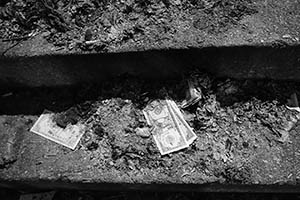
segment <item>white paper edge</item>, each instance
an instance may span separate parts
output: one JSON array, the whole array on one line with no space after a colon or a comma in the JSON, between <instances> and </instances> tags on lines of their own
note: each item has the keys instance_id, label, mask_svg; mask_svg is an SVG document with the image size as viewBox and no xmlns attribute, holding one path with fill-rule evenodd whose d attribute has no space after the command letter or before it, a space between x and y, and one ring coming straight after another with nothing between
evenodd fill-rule
<instances>
[{"instance_id":1,"label":"white paper edge","mask_svg":"<svg viewBox=\"0 0 300 200\"><path fill-rule=\"evenodd\" d=\"M287 109L294 111L296 111L300 113L300 108L298 107L291 107L287 106L286 105Z\"/></svg>"},{"instance_id":2,"label":"white paper edge","mask_svg":"<svg viewBox=\"0 0 300 200\"><path fill-rule=\"evenodd\" d=\"M175 111L177 111L178 115L178 116L182 122L183 123L186 125L189 130L193 133L193 137L187 141L189 145L193 143L193 142L197 137L197 136L187 122L185 121L183 116L181 112L174 101L168 100L167 100Z\"/></svg>"},{"instance_id":3,"label":"white paper edge","mask_svg":"<svg viewBox=\"0 0 300 200\"><path fill-rule=\"evenodd\" d=\"M188 144L183 146L178 147L174 149L164 152L162 152L162 150L160 146L158 145L157 145L158 143L158 141L156 137L155 136L154 134L153 137L156 143L156 147L157 146L159 150L162 156L163 155L164 155L172 153L183 149L189 147L189 145Z\"/></svg>"},{"instance_id":4,"label":"white paper edge","mask_svg":"<svg viewBox=\"0 0 300 200\"><path fill-rule=\"evenodd\" d=\"M84 133L83 132L79 138L78 136L78 138L74 144L75 145L69 145L57 140L56 140L53 138L46 135L44 135L44 134L34 130L34 129L39 122L42 118L43 113L44 114L48 114L45 112L51 113L52 113L52 112L45 110L40 116L36 122L35 123L30 130L30 132L32 132L47 139L64 146L69 148L73 150L75 149Z\"/></svg>"}]
</instances>

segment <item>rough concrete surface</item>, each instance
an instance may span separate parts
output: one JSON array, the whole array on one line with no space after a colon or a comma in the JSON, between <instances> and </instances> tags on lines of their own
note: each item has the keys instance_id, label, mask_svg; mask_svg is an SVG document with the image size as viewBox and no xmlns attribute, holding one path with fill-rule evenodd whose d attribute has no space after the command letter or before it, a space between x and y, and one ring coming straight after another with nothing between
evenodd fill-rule
<instances>
[{"instance_id":1,"label":"rough concrete surface","mask_svg":"<svg viewBox=\"0 0 300 200\"><path fill-rule=\"evenodd\" d=\"M178 78L187 68L194 67L204 69L219 76L242 78L262 78L292 80L299 80L300 74L299 21L299 2L294 0L284 1L245 1L222 2L216 1L198 1L204 3L200 5L192 1L177 1L178 5L171 4L169 8L160 1L154 1L144 7L154 9L151 15L146 11L141 12L134 10L128 14L124 13L116 18L124 19L105 26L102 22L112 18L106 15L105 9L119 10L124 7L109 3L100 14L95 11L95 24L88 23L82 28L73 27L65 33L55 31L50 33L51 39L47 38L50 27L52 31L56 28L45 24L46 28L32 28L33 36L24 40L14 40L21 33L10 32L11 21L3 21L3 39L0 43L0 85L40 87L38 86L56 86L77 84L86 81L100 82L123 73L128 73L147 78L157 79ZM78 41L81 45L87 28L97 30L93 35L94 39L105 39L105 48L98 48L92 45L87 48L75 47ZM124 37L124 34L130 32L123 23L134 26L139 22L143 30L143 35L138 32L133 34L133 38ZM112 40L107 35L114 33L114 27L120 28L116 38ZM130 17L133 13L144 20L146 24L134 20ZM20 13L26 15L26 11ZM159 7L155 11L154 7ZM103 26L107 28L98 28Z\"/></svg>"},{"instance_id":2,"label":"rough concrete surface","mask_svg":"<svg viewBox=\"0 0 300 200\"><path fill-rule=\"evenodd\" d=\"M144 80L132 77L124 77L111 80L100 86L87 85L80 88L53 88L19 89L8 91L2 90L0 131L1 143L1 164L0 175L2 185L10 186L25 183L29 186L42 187L57 187L74 188L83 187L96 189L99 184L103 188L120 189L121 186L111 184L121 184L123 189L134 189L151 188L151 184L191 184L202 185L204 191L229 191L232 184L231 190L246 191L264 190L262 186L269 186L284 185L281 190L292 191L297 191L297 187L292 187L299 183L298 150L299 114L288 110L285 106L286 100L293 91L299 91L299 83L291 82L285 82L242 80L228 80L218 79L196 72L197 82L203 89L203 100L197 105L184 112L186 119L194 129L198 137L196 141L187 149L164 156L161 156L151 136L140 136L135 128L147 126L141 110L150 100L163 98L162 90L166 89L172 98L179 104L183 99L184 93L185 81L174 81L150 83ZM84 120L88 128L80 143L74 151L29 132L30 128L45 108L59 114L64 112L79 105L89 108L93 120ZM219 186L209 186L208 183L219 184ZM187 186L182 186L182 190L188 190ZM194 185L189 188L198 189ZM241 185L250 187L237 187Z\"/></svg>"},{"instance_id":3,"label":"rough concrete surface","mask_svg":"<svg viewBox=\"0 0 300 200\"><path fill-rule=\"evenodd\" d=\"M9 42L0 42L0 85L40 87L45 86L56 86L77 84L86 81L100 82L123 73L128 73L147 78L158 79L177 78L191 67L201 68L218 76L240 78L260 78L294 80L299 80L300 74L299 21L299 2L294 0L284 1L267 1L233 1L232 6L229 2L212 6L190 5L186 9L184 5L172 5L168 8L160 1L149 5L161 7L162 11L155 11L150 17L146 14L138 13L140 17L151 24L143 26L143 34L138 33L131 38L124 40L123 34L129 32L126 28L113 40L109 40L106 36L112 34L113 24L104 29L97 29L98 24L107 18L104 11L101 15L96 15L97 21L96 25L88 24L83 28L63 33L58 32L50 33L51 37L58 37L55 41L47 39L48 28L34 30L34 37L16 41L10 38L5 28L3 34L8 38ZM96 49L97 45L86 48L68 48L78 43L82 44L86 28L92 28L98 31L94 35L96 40L103 37L107 39L104 48ZM124 14L120 18L126 18L125 22L121 20L116 24L128 23L133 25L138 22L131 20L130 15ZM247 13L248 6L244 7L243 2L251 2L254 11ZM117 9L114 5L109 4L107 9ZM241 12L234 11L239 7L243 8ZM227 13L234 15L223 17ZM202 27L201 22L208 25ZM237 20L235 15L239 16Z\"/></svg>"},{"instance_id":4,"label":"rough concrete surface","mask_svg":"<svg viewBox=\"0 0 300 200\"><path fill-rule=\"evenodd\" d=\"M172 4L169 9L159 1L153 4L151 9L143 12L136 18L147 19L150 24L127 20L119 20L116 24L104 25L105 12L101 13L100 22L104 28L93 34L94 39L104 39L101 44L82 46L85 42L87 28L97 29L97 22L88 24L82 28L67 31L66 36L50 27L39 29L29 29L35 34L25 40L15 41L4 32L7 38L0 42L0 147L0 179L1 185L9 186L32 185L36 187L80 187L95 188L99 185L106 189L113 188L159 188L161 184L184 184L183 189L202 187L204 191L238 189L246 191L252 188L264 191L265 186L286 189L297 190L299 182L299 126L294 113L285 108L286 100L294 92L299 93L299 82L300 72L300 50L299 45L300 31L300 3L296 0L282 1L278 0L260 1L251 1L251 10L245 14L229 12L240 17L213 18L216 11L208 0L204 6L205 11L194 5L186 9ZM162 98L160 91L165 87L178 105L184 98L186 73L196 69L202 69L215 75L206 76L204 72L197 72L199 86L204 92L203 101L185 113L190 119L189 123L194 128L198 138L190 148L165 156L160 156L151 137L143 138L136 134L135 128L143 124L141 110L149 100ZM79 104L87 103L93 108L98 108L101 112L94 116L101 129L93 126L90 133L86 133L77 148L73 151L45 139L30 132L30 128L45 108L59 114ZM124 37L136 22L143 25L142 33L138 31L131 37ZM120 8L113 5L107 6L115 11ZM279 82L260 79L276 79L285 81ZM239 79L227 80L219 77L231 77ZM158 3L162 8L162 12L156 10ZM220 11L228 13L226 6ZM0 22L11 26L7 20ZM170 15L170 8L175 10Z\"/></svg>"}]
</instances>

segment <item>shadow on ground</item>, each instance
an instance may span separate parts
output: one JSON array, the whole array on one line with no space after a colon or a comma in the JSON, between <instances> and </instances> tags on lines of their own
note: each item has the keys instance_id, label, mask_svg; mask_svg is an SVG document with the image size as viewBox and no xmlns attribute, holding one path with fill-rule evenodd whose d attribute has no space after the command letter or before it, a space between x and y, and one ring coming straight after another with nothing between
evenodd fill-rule
<instances>
[{"instance_id":1,"label":"shadow on ground","mask_svg":"<svg viewBox=\"0 0 300 200\"><path fill-rule=\"evenodd\" d=\"M54 197L50 200L92 200L96 199L103 200L149 200L153 199L158 200L237 200L241 199L248 200L271 200L300 199L300 195L291 193L213 193L179 192L140 192L142 191L126 192L119 191L117 192L103 192L89 191L67 190L61 191L55 191ZM13 200L19 200L21 195L35 194L39 192L50 192L48 191L19 191L3 189L0 189L0 195L2 199ZM42 198L39 200L48 200L50 199Z\"/></svg>"},{"instance_id":2,"label":"shadow on ground","mask_svg":"<svg viewBox=\"0 0 300 200\"><path fill-rule=\"evenodd\" d=\"M223 77L260 79L264 78L282 80L299 80L300 74L299 61L300 63L300 46L290 46L280 43L264 47L256 46L216 47L196 48L172 50L156 50L136 52L111 53L93 54L65 55L56 55L25 57L0 57L0 86L5 87L11 87L15 86L26 87L46 87L71 86L85 82L101 83L122 74L127 74L154 82L160 80L176 79L181 78L183 74L192 69L200 69L206 71L219 77Z\"/></svg>"}]
</instances>

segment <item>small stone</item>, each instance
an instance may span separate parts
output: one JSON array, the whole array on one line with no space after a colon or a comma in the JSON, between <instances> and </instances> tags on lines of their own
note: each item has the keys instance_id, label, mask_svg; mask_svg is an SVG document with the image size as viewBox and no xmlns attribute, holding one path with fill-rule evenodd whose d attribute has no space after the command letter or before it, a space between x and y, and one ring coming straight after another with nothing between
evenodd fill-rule
<instances>
[{"instance_id":1,"label":"small stone","mask_svg":"<svg viewBox=\"0 0 300 200\"><path fill-rule=\"evenodd\" d=\"M84 36L85 41L90 41L92 39L93 35L92 30L91 29L87 29L85 33L85 38Z\"/></svg>"},{"instance_id":2,"label":"small stone","mask_svg":"<svg viewBox=\"0 0 300 200\"><path fill-rule=\"evenodd\" d=\"M135 169L135 165L133 161L129 159L127 162L128 162L128 165L129 169L134 170Z\"/></svg>"},{"instance_id":3,"label":"small stone","mask_svg":"<svg viewBox=\"0 0 300 200\"><path fill-rule=\"evenodd\" d=\"M147 96L144 100L144 102L148 102L149 100L149 98Z\"/></svg>"},{"instance_id":4,"label":"small stone","mask_svg":"<svg viewBox=\"0 0 300 200\"><path fill-rule=\"evenodd\" d=\"M104 27L110 27L111 25L110 21L106 18L103 18L102 23Z\"/></svg>"},{"instance_id":5,"label":"small stone","mask_svg":"<svg viewBox=\"0 0 300 200\"><path fill-rule=\"evenodd\" d=\"M249 147L249 143L244 141L242 144L244 148L248 148Z\"/></svg>"},{"instance_id":6,"label":"small stone","mask_svg":"<svg viewBox=\"0 0 300 200\"><path fill-rule=\"evenodd\" d=\"M50 31L46 31L42 33L41 36L45 38L46 37L50 36L51 34L51 32Z\"/></svg>"},{"instance_id":7,"label":"small stone","mask_svg":"<svg viewBox=\"0 0 300 200\"><path fill-rule=\"evenodd\" d=\"M281 37L284 39L291 39L293 37L291 35L287 34L286 34Z\"/></svg>"},{"instance_id":8,"label":"small stone","mask_svg":"<svg viewBox=\"0 0 300 200\"><path fill-rule=\"evenodd\" d=\"M92 151L96 150L99 146L96 142L92 142L87 145L87 149L90 151Z\"/></svg>"},{"instance_id":9,"label":"small stone","mask_svg":"<svg viewBox=\"0 0 300 200\"><path fill-rule=\"evenodd\" d=\"M112 156L107 152L104 152L103 155L104 158L108 158Z\"/></svg>"},{"instance_id":10,"label":"small stone","mask_svg":"<svg viewBox=\"0 0 300 200\"><path fill-rule=\"evenodd\" d=\"M33 120L31 119L27 119L25 122L26 125L31 125L33 122Z\"/></svg>"},{"instance_id":11,"label":"small stone","mask_svg":"<svg viewBox=\"0 0 300 200\"><path fill-rule=\"evenodd\" d=\"M112 161L110 161L109 164L110 166L114 166L114 162Z\"/></svg>"},{"instance_id":12,"label":"small stone","mask_svg":"<svg viewBox=\"0 0 300 200\"><path fill-rule=\"evenodd\" d=\"M135 129L136 134L144 138L148 138L151 134L149 130L149 128L145 127L141 128L136 128L136 131Z\"/></svg>"},{"instance_id":13,"label":"small stone","mask_svg":"<svg viewBox=\"0 0 300 200\"><path fill-rule=\"evenodd\" d=\"M13 93L11 92L3 94L0 96L3 98L8 97L13 95Z\"/></svg>"},{"instance_id":14,"label":"small stone","mask_svg":"<svg viewBox=\"0 0 300 200\"><path fill-rule=\"evenodd\" d=\"M103 128L101 127L103 126L97 125L96 126L94 130L94 133L101 138L105 135L105 132Z\"/></svg>"},{"instance_id":15,"label":"small stone","mask_svg":"<svg viewBox=\"0 0 300 200\"><path fill-rule=\"evenodd\" d=\"M233 85L231 85L227 87L224 92L225 92L226 95L229 95L234 94L238 92L238 90L237 86Z\"/></svg>"},{"instance_id":16,"label":"small stone","mask_svg":"<svg viewBox=\"0 0 300 200\"><path fill-rule=\"evenodd\" d=\"M189 122L194 120L196 116L195 114L187 112L182 112L184 119Z\"/></svg>"},{"instance_id":17,"label":"small stone","mask_svg":"<svg viewBox=\"0 0 300 200\"><path fill-rule=\"evenodd\" d=\"M173 3L173 4L179 6L177 5L181 5L181 0L174 0Z\"/></svg>"}]
</instances>

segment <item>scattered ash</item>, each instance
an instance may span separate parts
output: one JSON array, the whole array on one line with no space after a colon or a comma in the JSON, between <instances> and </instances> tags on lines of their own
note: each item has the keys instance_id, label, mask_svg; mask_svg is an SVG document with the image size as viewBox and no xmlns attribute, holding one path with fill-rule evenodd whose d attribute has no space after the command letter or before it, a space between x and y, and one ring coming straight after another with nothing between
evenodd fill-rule
<instances>
[{"instance_id":1,"label":"scattered ash","mask_svg":"<svg viewBox=\"0 0 300 200\"><path fill-rule=\"evenodd\" d=\"M184 118L194 130L198 138L191 146L186 149L165 156L161 156L152 138L147 132L148 126L142 113L142 109L152 100L165 98L166 93L179 105L185 99L183 88L186 88L186 80L180 81L172 81L154 84L150 84L136 78L127 76L103 84L99 97L82 104L76 105L57 115L56 122L59 126L64 127L68 124L74 124L81 120L88 128L80 143L79 148L94 152L93 156L102 161L97 167L113 167L120 170L139 171L143 169L154 169L172 175L180 175L184 178L189 176L187 169L192 173L201 173L200 180L209 177L211 181L225 181L231 183L251 183L253 176L251 165L252 161L257 160L256 155L264 151L269 152L275 146L280 146L289 142L289 132L298 120L300 116L286 108L286 101L292 93L300 89L299 83L289 82L281 82L261 80L246 80L216 79L204 73L199 72L191 74L196 86L202 90L203 98L195 105L183 110Z\"/></svg>"},{"instance_id":2,"label":"scattered ash","mask_svg":"<svg viewBox=\"0 0 300 200\"><path fill-rule=\"evenodd\" d=\"M108 156L112 159L113 163L108 164L115 166L119 169L126 169L151 167L151 163L158 155L158 151L155 146L154 142L151 137L144 138L137 134L136 129L147 126L141 111L135 108L132 101L119 98L112 98L112 99L100 101L97 105L98 109L89 120L89 124L92 128L87 135L96 135L98 141L105 142L110 150ZM89 142L87 149L91 145Z\"/></svg>"},{"instance_id":3,"label":"scattered ash","mask_svg":"<svg viewBox=\"0 0 300 200\"><path fill-rule=\"evenodd\" d=\"M0 129L4 130L2 126L14 126L16 127L15 131L9 134L1 134L0 136L0 140L6 142L2 143L5 145L1 145L0 150L0 169L7 169L11 167L17 161L18 157L18 153L20 149L20 143L19 143L22 139L22 133L23 131L18 122L18 120L15 120L14 117L10 116L5 119L3 125L1 126L0 124ZM30 120L25 119L23 122L28 125L32 124L31 123Z\"/></svg>"},{"instance_id":4,"label":"scattered ash","mask_svg":"<svg viewBox=\"0 0 300 200\"><path fill-rule=\"evenodd\" d=\"M1 157L0 160L0 169L5 169L10 167L17 159L16 157L11 157L3 156L5 157Z\"/></svg>"},{"instance_id":5,"label":"scattered ash","mask_svg":"<svg viewBox=\"0 0 300 200\"><path fill-rule=\"evenodd\" d=\"M250 167L246 167L242 166L243 167L238 168L234 166L235 167L228 167L224 170L223 174L222 174L228 183L233 184L250 184L251 182L252 170Z\"/></svg>"},{"instance_id":6,"label":"scattered ash","mask_svg":"<svg viewBox=\"0 0 300 200\"><path fill-rule=\"evenodd\" d=\"M257 12L253 0L201 0L197 1L193 0L178 0L174 1L164 0L149 0L145 1L133 0L119 0L115 1L111 0L102 1L96 0L77 1L47 0L38 1L26 0L10 0L0 6L0 32L4 40L12 40L26 36L30 33L35 32L39 32L50 42L58 47L63 47L69 50L79 49L85 51L105 51L111 48L116 48L121 45L126 43L130 44L133 43L138 46L144 43L148 43L153 45L163 41L160 35L164 35L166 41L172 42L172 38L176 35L184 37L185 30L185 26L214 33L225 31L228 27L239 25L239 22L244 16L251 15ZM96 41L98 42L85 43L85 41Z\"/></svg>"},{"instance_id":7,"label":"scattered ash","mask_svg":"<svg viewBox=\"0 0 300 200\"><path fill-rule=\"evenodd\" d=\"M55 115L54 120L58 126L62 128L66 128L68 124L74 125L81 121L87 120L93 111L93 106L91 102L85 102L84 104L80 104L75 106L76 107L72 107L65 111Z\"/></svg>"},{"instance_id":8,"label":"scattered ash","mask_svg":"<svg viewBox=\"0 0 300 200\"><path fill-rule=\"evenodd\" d=\"M204 13L199 13L196 18L194 22L194 26L198 29L205 29L209 32L214 33L225 31L229 27L227 26L237 25L242 18L247 15L251 15L257 13L257 9L255 5L252 0L206 0L202 1L192 0L188 0L191 4L204 11Z\"/></svg>"}]
</instances>

